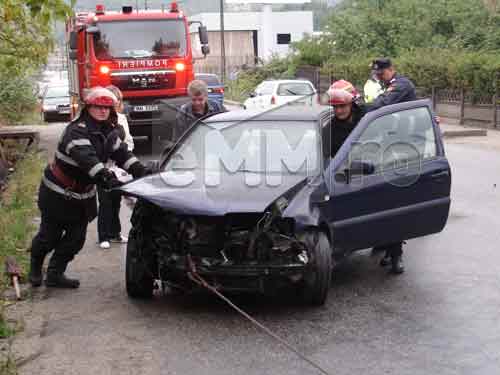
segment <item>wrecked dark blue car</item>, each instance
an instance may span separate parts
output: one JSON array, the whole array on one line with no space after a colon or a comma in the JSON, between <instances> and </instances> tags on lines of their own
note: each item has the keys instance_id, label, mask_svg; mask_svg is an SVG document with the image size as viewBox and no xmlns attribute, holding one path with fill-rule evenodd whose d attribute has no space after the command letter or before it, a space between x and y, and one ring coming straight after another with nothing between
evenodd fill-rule
<instances>
[{"instance_id":1,"label":"wrecked dark blue car","mask_svg":"<svg viewBox=\"0 0 500 375\"><path fill-rule=\"evenodd\" d=\"M217 288L228 291L274 293L291 286L299 290L305 302L318 305L326 301L335 264L354 251L440 232L446 224L450 205L451 174L438 126L434 121L429 101L417 101L386 107L365 116L340 149L333 156L329 147L331 110L286 107L265 113L243 111L222 113L196 123L160 161L158 173L122 186L122 192L139 198L134 210L127 251L126 284L129 297L147 298L152 297L156 279L173 288L189 290L196 286L187 276L191 268Z\"/></svg>"}]
</instances>

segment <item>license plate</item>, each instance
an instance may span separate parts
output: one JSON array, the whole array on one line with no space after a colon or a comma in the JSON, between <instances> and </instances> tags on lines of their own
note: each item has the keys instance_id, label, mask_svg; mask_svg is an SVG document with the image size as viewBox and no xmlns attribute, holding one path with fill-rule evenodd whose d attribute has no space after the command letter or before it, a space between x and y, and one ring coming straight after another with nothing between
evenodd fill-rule
<instances>
[{"instance_id":1,"label":"license plate","mask_svg":"<svg viewBox=\"0 0 500 375\"><path fill-rule=\"evenodd\" d=\"M59 110L58 108L58 113L61 114L69 114L70 112L70 108L60 108Z\"/></svg>"},{"instance_id":2,"label":"license plate","mask_svg":"<svg viewBox=\"0 0 500 375\"><path fill-rule=\"evenodd\" d=\"M145 105L141 106L134 106L133 108L134 112L149 112L158 111L159 108L158 105Z\"/></svg>"}]
</instances>

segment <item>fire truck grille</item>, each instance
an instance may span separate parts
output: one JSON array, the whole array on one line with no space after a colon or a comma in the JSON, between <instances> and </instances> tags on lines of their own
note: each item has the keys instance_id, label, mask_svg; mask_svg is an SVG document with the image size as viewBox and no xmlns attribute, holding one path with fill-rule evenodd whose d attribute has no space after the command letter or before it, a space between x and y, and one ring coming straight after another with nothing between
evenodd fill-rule
<instances>
[{"instance_id":1,"label":"fire truck grille","mask_svg":"<svg viewBox=\"0 0 500 375\"><path fill-rule=\"evenodd\" d=\"M121 90L140 90L163 89L171 89L176 87L176 74L174 70L158 70L156 71L143 71L137 72L123 71L119 71L111 73L111 83L116 86Z\"/></svg>"}]
</instances>

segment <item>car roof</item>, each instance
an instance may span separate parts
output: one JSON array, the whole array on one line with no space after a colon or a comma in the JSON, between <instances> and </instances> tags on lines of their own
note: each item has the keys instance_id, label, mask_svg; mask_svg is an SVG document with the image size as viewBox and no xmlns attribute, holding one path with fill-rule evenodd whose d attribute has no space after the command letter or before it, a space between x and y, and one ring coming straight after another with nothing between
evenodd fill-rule
<instances>
[{"instance_id":1,"label":"car roof","mask_svg":"<svg viewBox=\"0 0 500 375\"><path fill-rule=\"evenodd\" d=\"M308 80L300 79L302 80L294 79L290 79L286 80L265 80L260 83L274 83L278 84L285 83L302 83L313 84Z\"/></svg>"},{"instance_id":2,"label":"car roof","mask_svg":"<svg viewBox=\"0 0 500 375\"><path fill-rule=\"evenodd\" d=\"M318 120L331 111L331 108L325 106L310 108L312 107L294 107L286 105L277 109L257 110L238 110L216 114L204 120L205 123L221 122L244 121L316 121Z\"/></svg>"}]
</instances>

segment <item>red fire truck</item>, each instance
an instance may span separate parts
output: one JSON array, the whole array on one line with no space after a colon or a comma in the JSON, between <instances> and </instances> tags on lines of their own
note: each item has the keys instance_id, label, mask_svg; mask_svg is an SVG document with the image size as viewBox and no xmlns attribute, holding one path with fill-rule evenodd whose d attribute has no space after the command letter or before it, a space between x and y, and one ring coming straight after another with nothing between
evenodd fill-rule
<instances>
[{"instance_id":1,"label":"red fire truck","mask_svg":"<svg viewBox=\"0 0 500 375\"><path fill-rule=\"evenodd\" d=\"M153 137L170 135L177 108L188 100L187 93L187 86L194 78L193 64L194 60L189 31L190 24L174 0L168 9L156 10L141 10L128 6L123 6L122 11L106 11L102 5L97 5L94 12L76 14L68 19L66 26L70 92L72 99L72 116L76 115L85 89L96 86L114 85L122 90L124 97L125 111L127 115L132 135ZM200 23L198 29L203 57L209 53L207 29Z\"/></svg>"}]
</instances>

